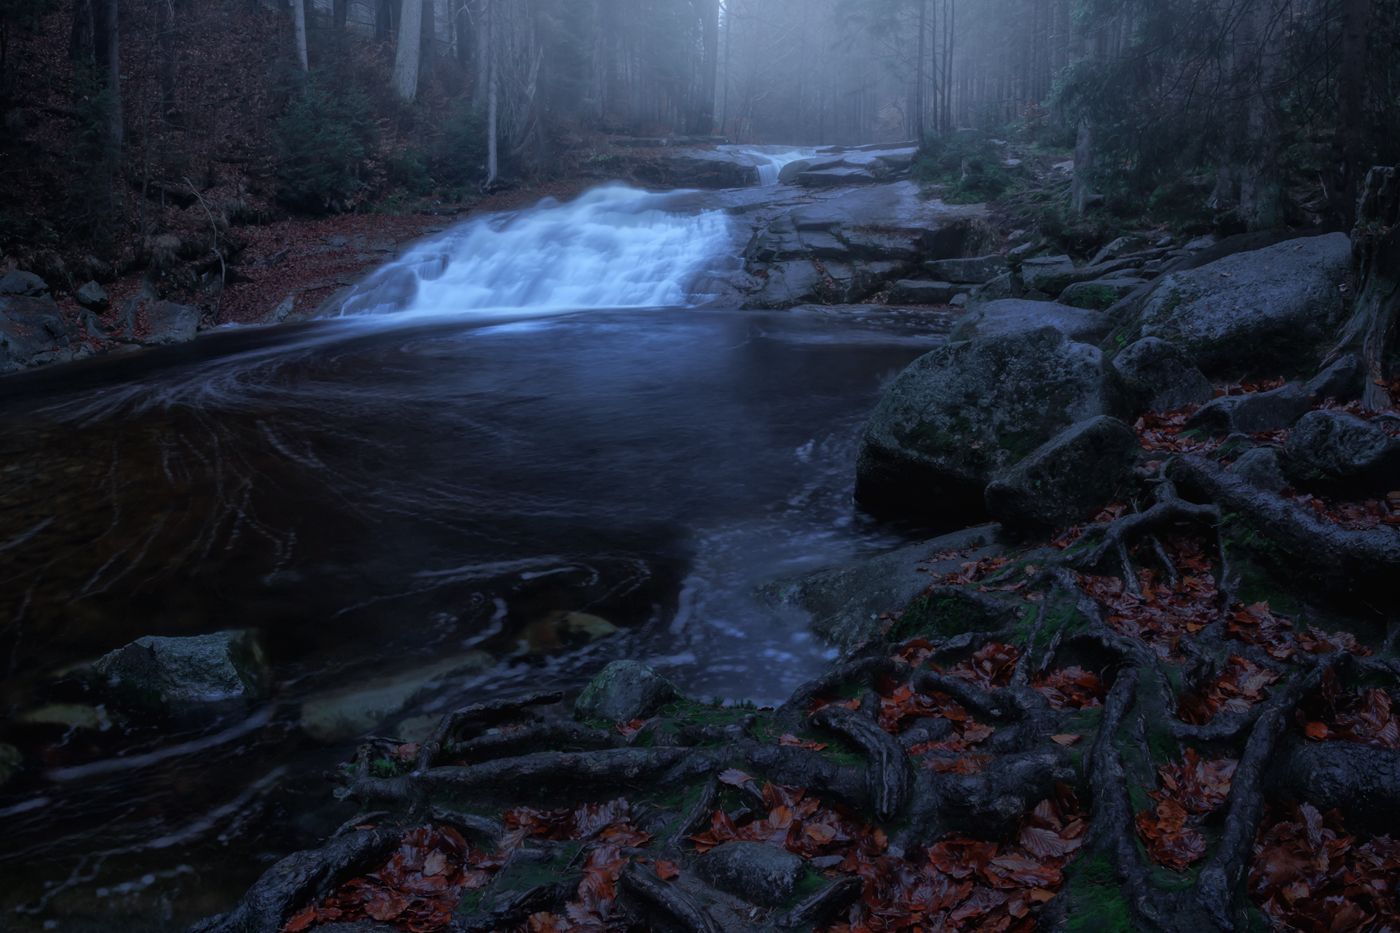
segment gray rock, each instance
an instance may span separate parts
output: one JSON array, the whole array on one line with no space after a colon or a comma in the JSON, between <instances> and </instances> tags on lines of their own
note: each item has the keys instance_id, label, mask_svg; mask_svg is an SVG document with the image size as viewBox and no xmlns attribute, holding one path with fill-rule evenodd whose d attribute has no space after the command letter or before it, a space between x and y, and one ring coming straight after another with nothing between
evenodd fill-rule
<instances>
[{"instance_id":1,"label":"gray rock","mask_svg":"<svg viewBox=\"0 0 1400 933\"><path fill-rule=\"evenodd\" d=\"M1288 429L1314 405L1314 399L1305 386L1299 383L1288 383L1276 389L1263 392L1216 398L1201 408L1187 423L1188 429L1199 430L1215 435L1234 433L1251 434Z\"/></svg>"},{"instance_id":2,"label":"gray rock","mask_svg":"<svg viewBox=\"0 0 1400 933\"><path fill-rule=\"evenodd\" d=\"M898 280L890 291L889 300L890 305L908 306L915 305L941 305L949 303L960 287L950 283L921 280Z\"/></svg>"},{"instance_id":3,"label":"gray rock","mask_svg":"<svg viewBox=\"0 0 1400 933\"><path fill-rule=\"evenodd\" d=\"M1318 403L1331 399L1338 400L1348 400L1358 397L1361 393L1365 376L1365 369L1359 357L1353 354L1344 354L1306 383L1306 388L1311 397Z\"/></svg>"},{"instance_id":4,"label":"gray rock","mask_svg":"<svg viewBox=\"0 0 1400 933\"><path fill-rule=\"evenodd\" d=\"M1096 279L1072 284L1063 291L1058 299L1060 303L1076 307L1100 311L1106 310L1124 297L1147 283L1146 279L1130 277Z\"/></svg>"},{"instance_id":5,"label":"gray rock","mask_svg":"<svg viewBox=\"0 0 1400 933\"><path fill-rule=\"evenodd\" d=\"M1334 410L1315 410L1304 415L1295 425L1285 446L1288 474L1307 488L1333 489L1353 495L1383 494L1400 488L1400 439L1393 437L1376 424L1345 412Z\"/></svg>"},{"instance_id":6,"label":"gray rock","mask_svg":"<svg viewBox=\"0 0 1400 933\"><path fill-rule=\"evenodd\" d=\"M155 299L143 294L128 301L122 312L123 339L146 346L170 345L191 341L197 334L202 313L198 308Z\"/></svg>"},{"instance_id":7,"label":"gray rock","mask_svg":"<svg viewBox=\"0 0 1400 933\"><path fill-rule=\"evenodd\" d=\"M1121 380L1096 347L1071 341L1055 328L1045 327L1031 332L948 344L918 359L899 376L881 398L865 429L857 469L857 496L862 505L875 512L928 519L938 523L967 523L985 514L984 489L993 476L1026 456L1070 425L1095 416L1126 414L1128 406Z\"/></svg>"},{"instance_id":8,"label":"gray rock","mask_svg":"<svg viewBox=\"0 0 1400 933\"><path fill-rule=\"evenodd\" d=\"M1087 343L1097 343L1106 335L1110 327L1110 320L1103 314L1052 302L1017 299L1000 299L976 306L959 325L954 334L954 339L1001 336L1025 333L1045 327L1052 327L1074 340Z\"/></svg>"},{"instance_id":9,"label":"gray rock","mask_svg":"<svg viewBox=\"0 0 1400 933\"><path fill-rule=\"evenodd\" d=\"M782 309L809 302L819 302L824 296L825 280L821 273L809 260L775 263L766 270L766 276L760 289L752 296L751 303L758 308Z\"/></svg>"},{"instance_id":10,"label":"gray rock","mask_svg":"<svg viewBox=\"0 0 1400 933\"><path fill-rule=\"evenodd\" d=\"M1010 298L1018 296L1022 291L1019 278L1011 272L1006 272L986 284L973 288L971 300L985 302Z\"/></svg>"},{"instance_id":11,"label":"gray rock","mask_svg":"<svg viewBox=\"0 0 1400 933\"><path fill-rule=\"evenodd\" d=\"M970 299L968 293L960 293L955 295L950 299L949 304L953 307L961 309L965 308L969 305Z\"/></svg>"},{"instance_id":12,"label":"gray rock","mask_svg":"<svg viewBox=\"0 0 1400 933\"><path fill-rule=\"evenodd\" d=\"M1007 272L1007 264L1005 259L997 254L973 258L943 259L924 263L924 268L933 278L955 284L980 285L988 282Z\"/></svg>"},{"instance_id":13,"label":"gray rock","mask_svg":"<svg viewBox=\"0 0 1400 933\"><path fill-rule=\"evenodd\" d=\"M847 651L867 642L881 632L883 614L901 610L924 591L937 573L957 571L963 562L999 553L999 528L994 525L983 525L912 545L848 565L822 570L763 588L762 596L777 607L792 607L810 615L810 628L826 641ZM934 555L955 551L966 555L939 562Z\"/></svg>"},{"instance_id":14,"label":"gray rock","mask_svg":"<svg viewBox=\"0 0 1400 933\"><path fill-rule=\"evenodd\" d=\"M1025 260L1021 266L1020 273L1024 287L1029 290L1041 292L1048 295L1059 295L1073 280L1076 270L1073 260L1067 255L1037 257Z\"/></svg>"},{"instance_id":15,"label":"gray rock","mask_svg":"<svg viewBox=\"0 0 1400 933\"><path fill-rule=\"evenodd\" d=\"M1178 344L1207 375L1265 374L1312 369L1324 345L1333 339L1343 310L1339 288L1351 266L1351 245L1346 235L1338 233L1319 237L1290 240L1263 249L1235 254L1195 269L1166 274L1148 296L1133 325L1135 336L1157 336Z\"/></svg>"},{"instance_id":16,"label":"gray rock","mask_svg":"<svg viewBox=\"0 0 1400 933\"><path fill-rule=\"evenodd\" d=\"M37 298L48 295L49 289L45 281L40 277L30 272L16 270L5 274L0 279L0 296L12 296Z\"/></svg>"},{"instance_id":17,"label":"gray rock","mask_svg":"<svg viewBox=\"0 0 1400 933\"><path fill-rule=\"evenodd\" d=\"M706 853L697 863L697 872L714 887L761 906L777 907L792 897L804 870L804 864L801 858L779 847L753 842L737 841L723 844Z\"/></svg>"},{"instance_id":18,"label":"gray rock","mask_svg":"<svg viewBox=\"0 0 1400 933\"><path fill-rule=\"evenodd\" d=\"M23 757L18 748L12 745L0 743L0 789L21 772L23 766Z\"/></svg>"},{"instance_id":19,"label":"gray rock","mask_svg":"<svg viewBox=\"0 0 1400 933\"><path fill-rule=\"evenodd\" d=\"M0 296L0 374L18 371L28 367L45 363L72 360L76 350L74 330L52 299L14 296Z\"/></svg>"},{"instance_id":20,"label":"gray rock","mask_svg":"<svg viewBox=\"0 0 1400 933\"><path fill-rule=\"evenodd\" d=\"M1278 451L1271 447L1258 447L1245 451L1229 469L1257 488L1276 494L1281 492L1287 487L1288 482L1283 472Z\"/></svg>"},{"instance_id":21,"label":"gray rock","mask_svg":"<svg viewBox=\"0 0 1400 933\"><path fill-rule=\"evenodd\" d=\"M1128 346L1113 359L1113 363L1143 407L1155 411L1169 411L1191 405L1204 404L1213 398L1213 388L1206 378L1179 349L1158 338L1144 338Z\"/></svg>"},{"instance_id":22,"label":"gray rock","mask_svg":"<svg viewBox=\"0 0 1400 933\"><path fill-rule=\"evenodd\" d=\"M812 188L825 188L875 184L882 179L870 168L843 164L828 168L810 168L797 174L796 183L802 186Z\"/></svg>"},{"instance_id":23,"label":"gray rock","mask_svg":"<svg viewBox=\"0 0 1400 933\"><path fill-rule=\"evenodd\" d=\"M575 702L575 715L580 719L613 722L625 722L649 716L662 706L680 696L671 682L646 665L633 660L613 661L589 682Z\"/></svg>"},{"instance_id":24,"label":"gray rock","mask_svg":"<svg viewBox=\"0 0 1400 933\"><path fill-rule=\"evenodd\" d=\"M800 175L811 168L815 163L811 160L801 159L786 164L780 169L778 179L780 184L796 184Z\"/></svg>"},{"instance_id":25,"label":"gray rock","mask_svg":"<svg viewBox=\"0 0 1400 933\"><path fill-rule=\"evenodd\" d=\"M173 637L146 636L104 656L93 665L113 696L133 706L162 709L173 712L196 709L204 705L261 699L269 695L271 674L258 633L251 630L232 630L197 636Z\"/></svg>"},{"instance_id":26,"label":"gray rock","mask_svg":"<svg viewBox=\"0 0 1400 933\"><path fill-rule=\"evenodd\" d=\"M78 289L75 296L79 305L90 310L99 311L106 309L109 302L108 296L104 289L95 281L89 281Z\"/></svg>"},{"instance_id":27,"label":"gray rock","mask_svg":"<svg viewBox=\"0 0 1400 933\"><path fill-rule=\"evenodd\" d=\"M986 489L987 512L1008 526L1050 528L1072 524L1087 518L1129 486L1139 450L1138 437L1128 425L1114 417L1100 416L1069 427L993 480Z\"/></svg>"},{"instance_id":28,"label":"gray rock","mask_svg":"<svg viewBox=\"0 0 1400 933\"><path fill-rule=\"evenodd\" d=\"M1125 235L1115 239L1100 249L1090 261L1090 265L1097 265L1120 257L1139 249L1144 243L1143 238L1131 235Z\"/></svg>"},{"instance_id":29,"label":"gray rock","mask_svg":"<svg viewBox=\"0 0 1400 933\"><path fill-rule=\"evenodd\" d=\"M470 652L465 654L444 658L381 676L355 680L347 686L312 695L303 702L299 715L299 724L304 733L317 740L330 743L355 738L367 733L407 710L414 700L465 676L482 671L494 663L491 657L482 652Z\"/></svg>"}]
</instances>

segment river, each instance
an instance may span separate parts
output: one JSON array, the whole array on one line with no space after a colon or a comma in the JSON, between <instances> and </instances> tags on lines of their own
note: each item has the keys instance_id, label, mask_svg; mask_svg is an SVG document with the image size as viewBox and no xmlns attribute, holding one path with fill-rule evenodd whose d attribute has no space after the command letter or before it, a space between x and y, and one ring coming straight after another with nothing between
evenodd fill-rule
<instances>
[{"instance_id":1,"label":"river","mask_svg":"<svg viewBox=\"0 0 1400 933\"><path fill-rule=\"evenodd\" d=\"M850 502L858 431L883 382L940 338L914 315L812 311L773 313L702 307L706 277L742 247L726 213L614 186L572 202L473 220L419 246L366 281L329 319L278 328L227 330L185 345L8 379L0 419L0 660L5 666L1 739L23 751L27 769L0 794L0 929L173 929L228 906L273 858L311 843L350 813L331 799L325 774L354 749L354 737L307 736L304 704L359 683L462 663L375 731L385 735L455 705L547 686L574 687L614 657L647 659L693 696L775 703L832 656L795 617L767 608L754 592L764 583L890 547L900 536L863 518ZM247 627L262 631L276 676L272 702L218 718L154 722L108 709L68 670L144 634L181 635Z\"/></svg>"}]
</instances>

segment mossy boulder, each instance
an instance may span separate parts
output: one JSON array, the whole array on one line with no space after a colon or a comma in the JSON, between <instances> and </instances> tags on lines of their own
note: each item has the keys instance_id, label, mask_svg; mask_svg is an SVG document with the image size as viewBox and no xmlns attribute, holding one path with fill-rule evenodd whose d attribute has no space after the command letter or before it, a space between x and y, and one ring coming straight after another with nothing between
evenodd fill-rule
<instances>
[{"instance_id":1,"label":"mossy boulder","mask_svg":"<svg viewBox=\"0 0 1400 933\"><path fill-rule=\"evenodd\" d=\"M987 511L1007 526L1051 528L1072 524L1088 518L1129 486L1139 447L1137 436L1127 424L1113 417L1101 416L1070 426L993 480L986 489Z\"/></svg>"},{"instance_id":2,"label":"mossy boulder","mask_svg":"<svg viewBox=\"0 0 1400 933\"><path fill-rule=\"evenodd\" d=\"M1309 488L1365 495L1381 495L1400 487L1400 442L1375 423L1345 412L1333 410L1317 410L1305 414L1294 426L1285 448L1289 475Z\"/></svg>"},{"instance_id":3,"label":"mossy boulder","mask_svg":"<svg viewBox=\"0 0 1400 933\"><path fill-rule=\"evenodd\" d=\"M994 476L1019 461L1072 424L1102 415L1125 416L1128 407L1126 391L1119 377L1096 347L1072 341L1052 326L1029 332L949 344L916 360L895 381L880 400L865 429L857 469L857 498L864 507L878 514L921 519L936 526L956 527L973 523L985 515L984 489Z\"/></svg>"},{"instance_id":4,"label":"mossy boulder","mask_svg":"<svg viewBox=\"0 0 1400 933\"><path fill-rule=\"evenodd\" d=\"M263 699L270 693L271 673L258 632L245 629L182 637L147 636L103 656L93 665L105 688L116 701L134 707L162 709L168 712L188 711L216 704Z\"/></svg>"},{"instance_id":5,"label":"mossy boulder","mask_svg":"<svg viewBox=\"0 0 1400 933\"><path fill-rule=\"evenodd\" d=\"M1327 343L1333 339L1344 310L1341 288L1352 262L1351 241L1342 233L1285 241L1263 249L1235 254L1194 269L1167 274L1150 294L1132 325L1132 338L1156 336L1177 344L1207 375L1273 375L1280 371L1312 371Z\"/></svg>"},{"instance_id":6,"label":"mossy boulder","mask_svg":"<svg viewBox=\"0 0 1400 933\"><path fill-rule=\"evenodd\" d=\"M1137 404L1151 411L1170 411L1190 405L1204 404L1213 398L1213 387L1204 375L1179 348L1159 338L1147 337L1132 343L1114 357L1113 364L1133 392Z\"/></svg>"},{"instance_id":7,"label":"mossy boulder","mask_svg":"<svg viewBox=\"0 0 1400 933\"><path fill-rule=\"evenodd\" d=\"M590 681L575 702L575 714L579 719L609 722L624 722L647 717L664 705L680 697L679 692L672 683L645 664L632 660L613 661Z\"/></svg>"},{"instance_id":8,"label":"mossy boulder","mask_svg":"<svg viewBox=\"0 0 1400 933\"><path fill-rule=\"evenodd\" d=\"M801 858L778 847L755 842L737 841L722 844L701 857L697 866L699 874L715 887L756 904L771 907L779 906L791 898L804 871L804 864Z\"/></svg>"}]
</instances>

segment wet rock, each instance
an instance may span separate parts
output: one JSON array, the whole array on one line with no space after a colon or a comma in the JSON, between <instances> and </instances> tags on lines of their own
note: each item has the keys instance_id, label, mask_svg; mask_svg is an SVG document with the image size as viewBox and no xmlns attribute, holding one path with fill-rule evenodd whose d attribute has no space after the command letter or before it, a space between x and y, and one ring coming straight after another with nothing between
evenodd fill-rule
<instances>
[{"instance_id":1,"label":"wet rock","mask_svg":"<svg viewBox=\"0 0 1400 933\"><path fill-rule=\"evenodd\" d=\"M1110 260L1118 258L1140 248L1144 244L1144 240L1137 236L1128 235L1118 237L1100 249L1090 261L1090 265L1097 265Z\"/></svg>"},{"instance_id":2,"label":"wet rock","mask_svg":"<svg viewBox=\"0 0 1400 933\"><path fill-rule=\"evenodd\" d=\"M890 233L876 230L856 229L848 229L841 232L852 256L860 260L911 263L918 259L921 251L910 235Z\"/></svg>"},{"instance_id":3,"label":"wet rock","mask_svg":"<svg viewBox=\"0 0 1400 933\"><path fill-rule=\"evenodd\" d=\"M1000 299L976 306L960 324L953 334L954 339L1001 336L1025 333L1048 326L1054 328L1073 340L1095 344L1108 333L1110 320L1100 313L1051 302L1016 299Z\"/></svg>"},{"instance_id":4,"label":"wet rock","mask_svg":"<svg viewBox=\"0 0 1400 933\"><path fill-rule=\"evenodd\" d=\"M637 180L673 188L729 189L755 186L760 182L757 166L743 164L724 153L705 150L688 150L659 156L634 164L632 171Z\"/></svg>"},{"instance_id":5,"label":"wet rock","mask_svg":"<svg viewBox=\"0 0 1400 933\"><path fill-rule=\"evenodd\" d=\"M1096 347L1072 341L1055 328L1047 327L1025 333L954 343L931 352L910 365L882 396L865 429L857 469L857 498L873 512L923 518L940 524L975 520L985 514L984 489L992 477L1029 454L1071 424L1101 415L1127 414L1127 398L1120 379Z\"/></svg>"},{"instance_id":6,"label":"wet rock","mask_svg":"<svg viewBox=\"0 0 1400 933\"><path fill-rule=\"evenodd\" d=\"M662 706L680 696L672 683L646 665L633 660L619 660L611 663L592 679L575 702L575 714L579 719L624 722L649 716Z\"/></svg>"},{"instance_id":7,"label":"wet rock","mask_svg":"<svg viewBox=\"0 0 1400 933\"><path fill-rule=\"evenodd\" d=\"M3 295L0 299L0 374L18 371L28 367L45 363L72 360L77 349L74 340L75 335L72 327L52 299Z\"/></svg>"},{"instance_id":8,"label":"wet rock","mask_svg":"<svg viewBox=\"0 0 1400 933\"><path fill-rule=\"evenodd\" d=\"M824 296L825 280L821 273L809 260L776 263L767 269L763 284L749 301L755 307L769 309L782 309L809 302L819 302Z\"/></svg>"},{"instance_id":9,"label":"wet rock","mask_svg":"<svg viewBox=\"0 0 1400 933\"><path fill-rule=\"evenodd\" d=\"M1280 371L1311 370L1325 345L1333 338L1343 310L1339 288L1351 266L1351 244L1345 234L1338 234L1285 241L1263 249L1232 255L1194 269L1166 274L1147 298L1133 325L1135 336L1158 336L1177 344L1207 375L1274 374Z\"/></svg>"},{"instance_id":10,"label":"wet rock","mask_svg":"<svg viewBox=\"0 0 1400 933\"><path fill-rule=\"evenodd\" d=\"M122 311L122 339L146 346L172 345L192 341L197 334L201 318L201 312L197 307L159 300L143 295L129 300Z\"/></svg>"},{"instance_id":11,"label":"wet rock","mask_svg":"<svg viewBox=\"0 0 1400 933\"><path fill-rule=\"evenodd\" d=\"M1230 468L1230 471L1259 489L1274 493L1280 493L1287 487L1288 483L1283 471L1280 457L1277 450L1271 447L1258 447L1249 450L1240 456Z\"/></svg>"},{"instance_id":12,"label":"wet rock","mask_svg":"<svg viewBox=\"0 0 1400 933\"><path fill-rule=\"evenodd\" d=\"M1007 272L1007 264L1005 259L997 254L975 258L947 259L926 262L923 267L933 278L955 284L974 285L982 285Z\"/></svg>"},{"instance_id":13,"label":"wet rock","mask_svg":"<svg viewBox=\"0 0 1400 933\"><path fill-rule=\"evenodd\" d=\"M35 725L44 725L61 727L65 729L80 729L94 731L106 731L111 728L112 721L104 707L81 704L58 703L48 705L25 711L17 716L17 721Z\"/></svg>"},{"instance_id":14,"label":"wet rock","mask_svg":"<svg viewBox=\"0 0 1400 933\"><path fill-rule=\"evenodd\" d=\"M800 175L812 168L815 164L813 160L805 159L800 159L788 163L780 169L778 179L780 184L796 184Z\"/></svg>"},{"instance_id":15,"label":"wet rock","mask_svg":"<svg viewBox=\"0 0 1400 933\"><path fill-rule=\"evenodd\" d=\"M960 288L952 283L904 279L896 282L890 291L889 300L890 305L910 306L921 305L939 305L949 303Z\"/></svg>"},{"instance_id":16,"label":"wet rock","mask_svg":"<svg viewBox=\"0 0 1400 933\"><path fill-rule=\"evenodd\" d=\"M483 670L493 664L493 659L482 652L470 652L383 676L356 681L350 686L313 695L302 704L299 719L302 730L314 739L325 742L336 742L364 735L403 711L417 698L447 685L452 681Z\"/></svg>"},{"instance_id":17,"label":"wet rock","mask_svg":"<svg viewBox=\"0 0 1400 933\"><path fill-rule=\"evenodd\" d=\"M1129 486L1139 450L1138 437L1128 425L1114 417L1100 416L1072 426L1054 437L993 480L986 489L987 512L1008 526L1049 528L1070 525L1087 518Z\"/></svg>"},{"instance_id":18,"label":"wet rock","mask_svg":"<svg viewBox=\"0 0 1400 933\"><path fill-rule=\"evenodd\" d=\"M756 904L771 907L779 906L792 897L805 867L801 858L783 849L756 842L737 841L723 844L706 853L697 863L697 871L704 879L717 888Z\"/></svg>"},{"instance_id":19,"label":"wet rock","mask_svg":"<svg viewBox=\"0 0 1400 933\"><path fill-rule=\"evenodd\" d=\"M519 647L523 652L539 654L566 648L577 647L615 634L619 631L618 627L606 619L589 613L559 610L548 614L526 626Z\"/></svg>"},{"instance_id":20,"label":"wet rock","mask_svg":"<svg viewBox=\"0 0 1400 933\"><path fill-rule=\"evenodd\" d=\"M1311 489L1335 490L1353 495L1381 495L1400 487L1400 442L1374 423L1345 412L1333 410L1315 410L1306 414L1295 424L1285 447L1288 473L1301 485Z\"/></svg>"},{"instance_id":21,"label":"wet rock","mask_svg":"<svg viewBox=\"0 0 1400 933\"><path fill-rule=\"evenodd\" d=\"M1007 272L985 284L974 288L971 295L973 301L987 302L1015 297L1020 294L1022 290L1019 278L1011 272Z\"/></svg>"},{"instance_id":22,"label":"wet rock","mask_svg":"<svg viewBox=\"0 0 1400 933\"><path fill-rule=\"evenodd\" d=\"M1128 346L1113 359L1113 365L1123 377L1144 408L1155 411L1169 411L1191 405L1202 404L1213 398L1213 388L1206 378L1179 349L1159 338L1144 338Z\"/></svg>"},{"instance_id":23,"label":"wet rock","mask_svg":"<svg viewBox=\"0 0 1400 933\"><path fill-rule=\"evenodd\" d=\"M48 295L49 289L45 281L40 277L30 272L16 270L5 274L0 279L0 296L13 296L39 298Z\"/></svg>"},{"instance_id":24,"label":"wet rock","mask_svg":"<svg viewBox=\"0 0 1400 933\"><path fill-rule=\"evenodd\" d=\"M109 301L106 291L95 281L89 281L78 289L75 296L78 304L87 309L95 311L101 311L107 308Z\"/></svg>"},{"instance_id":25,"label":"wet rock","mask_svg":"<svg viewBox=\"0 0 1400 933\"><path fill-rule=\"evenodd\" d=\"M999 553L999 528L994 525L983 525L909 546L853 564L826 569L765 587L759 595L775 607L791 607L810 615L810 627L820 637L846 651L866 642L882 631L884 614L901 610L924 591L938 572L958 570L963 562ZM941 562L933 560L935 554L959 552L959 557Z\"/></svg>"},{"instance_id":26,"label":"wet rock","mask_svg":"<svg viewBox=\"0 0 1400 933\"><path fill-rule=\"evenodd\" d=\"M843 164L829 167L812 167L799 173L796 178L796 184L811 188L821 188L844 187L860 185L872 185L881 181L881 177L868 167L847 165Z\"/></svg>"},{"instance_id":27,"label":"wet rock","mask_svg":"<svg viewBox=\"0 0 1400 933\"><path fill-rule=\"evenodd\" d=\"M1063 291L1058 299L1060 303L1076 307L1100 311L1106 310L1120 300L1147 283L1146 279L1130 277L1124 278L1102 278L1072 284Z\"/></svg>"},{"instance_id":28,"label":"wet rock","mask_svg":"<svg viewBox=\"0 0 1400 933\"><path fill-rule=\"evenodd\" d=\"M202 635L178 637L147 636L105 655L93 665L113 697L135 707L161 709L172 712L187 711L212 704L263 699L270 693L271 674L258 633L251 630L233 630Z\"/></svg>"},{"instance_id":29,"label":"wet rock","mask_svg":"<svg viewBox=\"0 0 1400 933\"><path fill-rule=\"evenodd\" d=\"M23 756L15 746L7 744L0 743L0 789L20 773L23 767Z\"/></svg>"}]
</instances>

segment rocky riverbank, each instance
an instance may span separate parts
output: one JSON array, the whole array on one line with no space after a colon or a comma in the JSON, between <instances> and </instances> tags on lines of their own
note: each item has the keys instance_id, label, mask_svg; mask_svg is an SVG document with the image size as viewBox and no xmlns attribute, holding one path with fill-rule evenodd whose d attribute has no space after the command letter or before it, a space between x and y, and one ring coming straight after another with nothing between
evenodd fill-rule
<instances>
[{"instance_id":1,"label":"rocky riverbank","mask_svg":"<svg viewBox=\"0 0 1400 933\"><path fill-rule=\"evenodd\" d=\"M200 930L909 929L1235 930L1394 923L1400 906L1385 879L1400 868L1400 734L1396 718L1400 619L1388 591L1400 567L1400 412L1372 392L1370 346L1350 339L1375 278L1353 278L1352 254L1394 250L1394 215L1382 232L1302 238L1176 247L1120 243L1086 266L1033 252L935 265L928 280L973 286L961 334L899 375L871 417L857 468L860 500L870 508L945 529L994 520L877 559L770 586L770 601L810 613L817 631L841 649L841 660L774 710L697 702L639 663L614 662L577 697L545 693L453 711L421 742L369 740L337 780L348 822L325 846L278 862L235 909ZM750 261L817 263L816 227L764 219Z\"/></svg>"}]
</instances>

